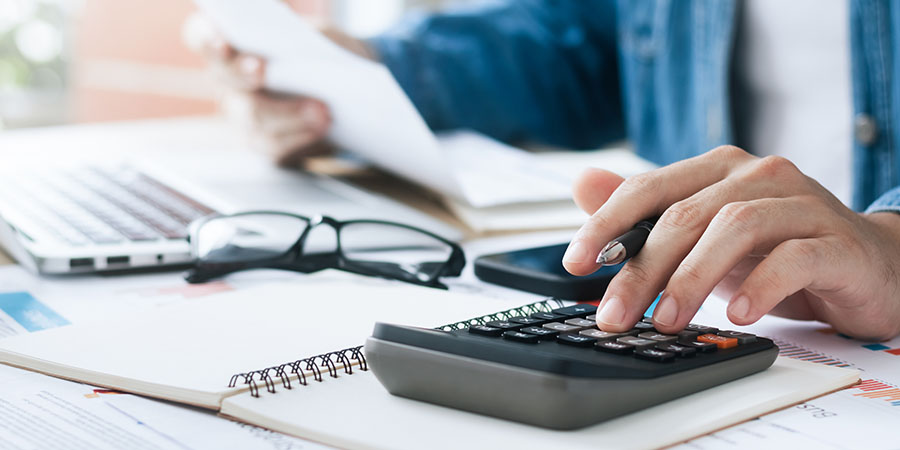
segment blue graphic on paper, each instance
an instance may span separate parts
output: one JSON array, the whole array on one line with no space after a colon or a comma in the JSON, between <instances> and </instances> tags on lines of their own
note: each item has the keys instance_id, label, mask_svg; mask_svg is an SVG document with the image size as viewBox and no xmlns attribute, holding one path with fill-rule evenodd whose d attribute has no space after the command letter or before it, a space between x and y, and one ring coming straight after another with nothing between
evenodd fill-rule
<instances>
[{"instance_id":1,"label":"blue graphic on paper","mask_svg":"<svg viewBox=\"0 0 900 450\"><path fill-rule=\"evenodd\" d=\"M10 292L6 293L0 293L0 309L11 317L23 327L30 332L38 331L70 324L70 322L26 292Z\"/></svg>"}]
</instances>

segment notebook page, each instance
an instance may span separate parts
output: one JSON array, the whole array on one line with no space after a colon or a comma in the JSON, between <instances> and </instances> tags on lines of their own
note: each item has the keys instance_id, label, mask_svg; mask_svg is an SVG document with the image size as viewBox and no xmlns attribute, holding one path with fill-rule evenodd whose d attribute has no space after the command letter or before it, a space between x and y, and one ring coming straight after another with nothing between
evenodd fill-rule
<instances>
[{"instance_id":1,"label":"notebook page","mask_svg":"<svg viewBox=\"0 0 900 450\"><path fill-rule=\"evenodd\" d=\"M295 283L273 285L221 294L119 320L81 324L5 339L0 342L0 361L54 375L123 390L217 409L222 396L228 393L227 383L232 375L264 368L331 351L362 345L371 332L375 321L382 321L432 327L517 306L519 302L467 295L333 272L314 275Z\"/></svg>"},{"instance_id":2,"label":"notebook page","mask_svg":"<svg viewBox=\"0 0 900 450\"><path fill-rule=\"evenodd\" d=\"M358 372L302 387L283 395L266 395L256 398L243 393L223 401L222 414L264 427L340 447L382 449L534 448L597 449L659 448L677 443L827 393L858 381L860 372L781 358L770 369L744 378L587 428L571 431L549 430L393 396L382 387L371 372Z\"/></svg>"}]
</instances>

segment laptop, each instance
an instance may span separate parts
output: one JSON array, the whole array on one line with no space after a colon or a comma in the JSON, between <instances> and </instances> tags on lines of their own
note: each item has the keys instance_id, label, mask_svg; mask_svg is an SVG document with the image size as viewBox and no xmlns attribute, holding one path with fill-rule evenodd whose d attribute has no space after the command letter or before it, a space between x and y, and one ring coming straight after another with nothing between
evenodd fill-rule
<instances>
[{"instance_id":1,"label":"laptop","mask_svg":"<svg viewBox=\"0 0 900 450\"><path fill-rule=\"evenodd\" d=\"M192 221L211 214L224 214L249 210L281 210L309 216L324 214L340 219L365 218L385 219L415 225L452 239L459 239L459 232L448 225L394 201L364 191L330 177L274 167L266 157L249 153L233 153L211 162L208 154L159 154L148 160L49 162L5 165L0 171L0 244L21 264L41 274L68 274L184 266L192 261L186 230Z\"/></svg>"}]
</instances>

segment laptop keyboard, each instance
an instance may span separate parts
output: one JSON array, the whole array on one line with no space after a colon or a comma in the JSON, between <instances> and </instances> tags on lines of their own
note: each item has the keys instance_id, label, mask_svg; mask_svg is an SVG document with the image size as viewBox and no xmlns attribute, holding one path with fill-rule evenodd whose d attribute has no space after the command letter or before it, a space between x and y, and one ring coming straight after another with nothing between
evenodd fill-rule
<instances>
[{"instance_id":1,"label":"laptop keyboard","mask_svg":"<svg viewBox=\"0 0 900 450\"><path fill-rule=\"evenodd\" d=\"M14 207L45 234L49 234L71 245L112 244L169 239L186 239L188 225L194 220L216 211L129 166L112 168L88 167L69 170L49 170L21 173L8 173L0 177L0 199ZM30 230L24 228L23 233L29 234Z\"/></svg>"}]
</instances>

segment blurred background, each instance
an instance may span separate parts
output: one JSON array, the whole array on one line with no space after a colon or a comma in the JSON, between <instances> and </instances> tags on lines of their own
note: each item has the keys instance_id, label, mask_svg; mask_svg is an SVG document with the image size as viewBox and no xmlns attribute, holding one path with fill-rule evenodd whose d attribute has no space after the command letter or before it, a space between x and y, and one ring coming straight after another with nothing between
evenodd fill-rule
<instances>
[{"instance_id":1,"label":"blurred background","mask_svg":"<svg viewBox=\"0 0 900 450\"><path fill-rule=\"evenodd\" d=\"M182 25L195 8L190 0L0 0L0 129L75 123L211 114L217 112L219 91L199 56L185 47L182 38ZM363 36L373 35L389 26L408 10L437 8L459 0L285 0L300 14L319 20L331 21L352 34Z\"/></svg>"}]
</instances>

